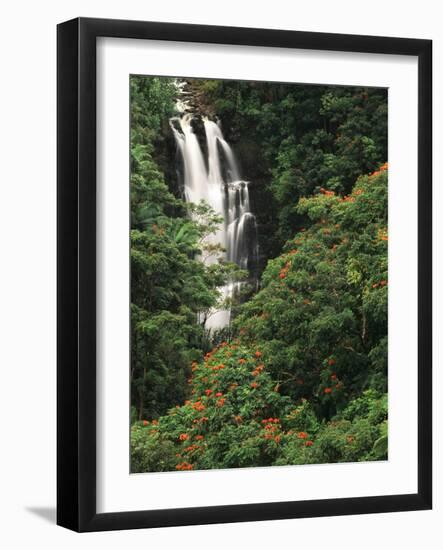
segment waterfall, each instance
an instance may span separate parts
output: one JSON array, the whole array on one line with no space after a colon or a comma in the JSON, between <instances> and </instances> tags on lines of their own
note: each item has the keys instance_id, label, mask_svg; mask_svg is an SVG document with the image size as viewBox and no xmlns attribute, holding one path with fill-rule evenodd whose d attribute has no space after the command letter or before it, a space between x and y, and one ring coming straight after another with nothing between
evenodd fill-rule
<instances>
[{"instance_id":1,"label":"waterfall","mask_svg":"<svg viewBox=\"0 0 443 550\"><path fill-rule=\"evenodd\" d=\"M220 258L212 256L201 259L207 263L217 262L219 258L232 262L244 269L248 269L252 260L256 260L258 247L257 238L256 218L250 209L249 188L248 182L241 179L234 153L224 138L220 126L215 122L203 117L203 122L206 139L207 158L206 162L196 134L192 126L194 115L185 109L181 117L174 117L170 123L183 163L183 179L185 200L197 204L201 201L208 203L216 213L222 216L224 221L217 233L206 238L206 242L220 245L223 249ZM231 316L230 308L211 311L206 320L205 327L210 330L223 328L229 324ZM219 289L223 299L234 297L240 291L241 283L237 281L230 281L227 285Z\"/></svg>"}]
</instances>

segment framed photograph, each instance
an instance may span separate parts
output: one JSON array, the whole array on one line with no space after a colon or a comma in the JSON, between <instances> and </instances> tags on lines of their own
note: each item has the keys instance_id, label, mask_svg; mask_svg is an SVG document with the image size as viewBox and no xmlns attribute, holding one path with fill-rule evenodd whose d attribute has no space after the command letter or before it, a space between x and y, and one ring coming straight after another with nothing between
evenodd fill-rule
<instances>
[{"instance_id":1,"label":"framed photograph","mask_svg":"<svg viewBox=\"0 0 443 550\"><path fill-rule=\"evenodd\" d=\"M431 236L432 43L428 40L81 18L58 25L58 524L76 532L430 509L432 505Z\"/></svg>"}]
</instances>

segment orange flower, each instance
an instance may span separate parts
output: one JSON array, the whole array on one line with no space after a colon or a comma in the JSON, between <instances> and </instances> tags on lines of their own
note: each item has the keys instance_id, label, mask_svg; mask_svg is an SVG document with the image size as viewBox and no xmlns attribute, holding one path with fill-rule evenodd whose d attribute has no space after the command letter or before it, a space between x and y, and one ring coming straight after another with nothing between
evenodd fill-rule
<instances>
[{"instance_id":1,"label":"orange flower","mask_svg":"<svg viewBox=\"0 0 443 550\"><path fill-rule=\"evenodd\" d=\"M251 387L255 389L256 388L257 388L259 384L256 382L252 382L250 385Z\"/></svg>"},{"instance_id":2,"label":"orange flower","mask_svg":"<svg viewBox=\"0 0 443 550\"><path fill-rule=\"evenodd\" d=\"M257 350L255 353L255 357L257 358L260 358L262 354L261 352Z\"/></svg>"},{"instance_id":3,"label":"orange flower","mask_svg":"<svg viewBox=\"0 0 443 550\"><path fill-rule=\"evenodd\" d=\"M234 417L235 421L239 423L243 422L242 421L242 417L239 415L235 416Z\"/></svg>"},{"instance_id":4,"label":"orange flower","mask_svg":"<svg viewBox=\"0 0 443 550\"><path fill-rule=\"evenodd\" d=\"M204 436L202 435L196 435L195 438L195 440L200 441L204 439Z\"/></svg>"},{"instance_id":5,"label":"orange flower","mask_svg":"<svg viewBox=\"0 0 443 550\"><path fill-rule=\"evenodd\" d=\"M179 435L179 440L181 441L185 441L189 439L189 435L187 433L183 433Z\"/></svg>"},{"instance_id":6,"label":"orange flower","mask_svg":"<svg viewBox=\"0 0 443 550\"><path fill-rule=\"evenodd\" d=\"M193 468L192 464L191 464L187 462L183 462L179 464L177 464L176 469L179 470L183 471L186 470L192 470Z\"/></svg>"},{"instance_id":7,"label":"orange flower","mask_svg":"<svg viewBox=\"0 0 443 550\"><path fill-rule=\"evenodd\" d=\"M218 403L216 403L218 407L222 407L223 406L225 402L225 398L221 398L216 402Z\"/></svg>"},{"instance_id":8,"label":"orange flower","mask_svg":"<svg viewBox=\"0 0 443 550\"><path fill-rule=\"evenodd\" d=\"M240 358L238 362L241 364L247 363L246 362L246 360L244 358Z\"/></svg>"},{"instance_id":9,"label":"orange flower","mask_svg":"<svg viewBox=\"0 0 443 550\"><path fill-rule=\"evenodd\" d=\"M302 431L298 433L298 438L303 439L307 439L308 435L307 433Z\"/></svg>"},{"instance_id":10,"label":"orange flower","mask_svg":"<svg viewBox=\"0 0 443 550\"><path fill-rule=\"evenodd\" d=\"M379 239L383 241L388 241L388 234L386 228L385 230L379 229L378 234Z\"/></svg>"},{"instance_id":11,"label":"orange flower","mask_svg":"<svg viewBox=\"0 0 443 550\"><path fill-rule=\"evenodd\" d=\"M350 444L354 442L355 438L354 436L347 436L347 443Z\"/></svg>"},{"instance_id":12,"label":"orange flower","mask_svg":"<svg viewBox=\"0 0 443 550\"><path fill-rule=\"evenodd\" d=\"M329 387L327 387L324 389L324 393L326 394L330 394L332 391L333 390Z\"/></svg>"},{"instance_id":13,"label":"orange flower","mask_svg":"<svg viewBox=\"0 0 443 550\"><path fill-rule=\"evenodd\" d=\"M327 190L323 188L320 188L320 193L324 194L326 196L334 196L335 194L335 192L331 190Z\"/></svg>"},{"instance_id":14,"label":"orange flower","mask_svg":"<svg viewBox=\"0 0 443 550\"><path fill-rule=\"evenodd\" d=\"M152 420L152 425L158 425L158 421L156 420Z\"/></svg>"},{"instance_id":15,"label":"orange flower","mask_svg":"<svg viewBox=\"0 0 443 550\"><path fill-rule=\"evenodd\" d=\"M143 425L146 426L150 423L146 420L143 420Z\"/></svg>"},{"instance_id":16,"label":"orange flower","mask_svg":"<svg viewBox=\"0 0 443 550\"><path fill-rule=\"evenodd\" d=\"M281 439L281 437L282 436L278 435L274 437L274 439L277 444L280 443Z\"/></svg>"}]
</instances>

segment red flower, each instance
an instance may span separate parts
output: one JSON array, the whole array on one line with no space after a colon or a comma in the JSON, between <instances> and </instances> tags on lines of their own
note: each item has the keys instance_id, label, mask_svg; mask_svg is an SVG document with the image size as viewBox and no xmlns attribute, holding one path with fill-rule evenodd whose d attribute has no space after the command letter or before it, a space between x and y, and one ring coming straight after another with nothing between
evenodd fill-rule
<instances>
[{"instance_id":1,"label":"red flower","mask_svg":"<svg viewBox=\"0 0 443 550\"><path fill-rule=\"evenodd\" d=\"M206 395L209 396L211 395L212 391L211 389L206 389L205 392Z\"/></svg>"},{"instance_id":2,"label":"red flower","mask_svg":"<svg viewBox=\"0 0 443 550\"><path fill-rule=\"evenodd\" d=\"M261 352L257 350L255 353L255 357L257 358L260 358L262 354Z\"/></svg>"},{"instance_id":3,"label":"red flower","mask_svg":"<svg viewBox=\"0 0 443 550\"><path fill-rule=\"evenodd\" d=\"M143 425L146 426L150 423L146 420L143 420Z\"/></svg>"},{"instance_id":4,"label":"red flower","mask_svg":"<svg viewBox=\"0 0 443 550\"><path fill-rule=\"evenodd\" d=\"M254 389L257 388L259 384L257 382L253 382L249 385Z\"/></svg>"},{"instance_id":5,"label":"red flower","mask_svg":"<svg viewBox=\"0 0 443 550\"><path fill-rule=\"evenodd\" d=\"M313 445L313 441L309 440L308 439L305 443L305 446L308 447L312 446Z\"/></svg>"},{"instance_id":6,"label":"red flower","mask_svg":"<svg viewBox=\"0 0 443 550\"><path fill-rule=\"evenodd\" d=\"M189 439L189 435L187 433L183 433L179 435L179 440L181 441L185 441Z\"/></svg>"},{"instance_id":7,"label":"red flower","mask_svg":"<svg viewBox=\"0 0 443 550\"><path fill-rule=\"evenodd\" d=\"M324 393L326 394L330 394L332 391L333 390L329 387L327 387L324 389Z\"/></svg>"},{"instance_id":8,"label":"red flower","mask_svg":"<svg viewBox=\"0 0 443 550\"><path fill-rule=\"evenodd\" d=\"M335 364L335 359L331 358L329 358L328 363L329 366L331 366Z\"/></svg>"},{"instance_id":9,"label":"red flower","mask_svg":"<svg viewBox=\"0 0 443 550\"><path fill-rule=\"evenodd\" d=\"M217 397L222 397L223 393L222 395L222 392L218 392L214 395Z\"/></svg>"},{"instance_id":10,"label":"red flower","mask_svg":"<svg viewBox=\"0 0 443 550\"><path fill-rule=\"evenodd\" d=\"M282 436L278 435L274 437L274 439L277 444L280 443L281 439L281 437Z\"/></svg>"},{"instance_id":11,"label":"red flower","mask_svg":"<svg viewBox=\"0 0 443 550\"><path fill-rule=\"evenodd\" d=\"M333 381L337 380L337 375L334 373L332 373L330 378L332 379L330 380L335 380Z\"/></svg>"}]
</instances>

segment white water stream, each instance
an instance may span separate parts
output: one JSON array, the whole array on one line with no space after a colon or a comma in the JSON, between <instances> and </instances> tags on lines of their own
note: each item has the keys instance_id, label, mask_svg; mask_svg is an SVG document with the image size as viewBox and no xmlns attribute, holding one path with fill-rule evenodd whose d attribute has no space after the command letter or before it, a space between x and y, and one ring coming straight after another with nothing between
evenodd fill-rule
<instances>
[{"instance_id":1,"label":"white water stream","mask_svg":"<svg viewBox=\"0 0 443 550\"><path fill-rule=\"evenodd\" d=\"M220 257L236 264L243 269L248 269L251 258L257 254L256 219L250 208L248 182L241 180L236 160L233 151L224 138L221 129L217 123L206 118L203 119L206 138L207 154L206 163L198 139L192 126L193 114L188 111L180 117L171 119L171 125L183 162L184 192L186 201L197 204L201 201L208 203L216 213L222 215L224 222L217 233L206 238L209 244L219 244L224 250L218 257L210 256L201 259L207 263L217 262ZM229 324L231 315L230 308L212 310L207 317L205 327L211 330L223 328ZM219 289L223 298L231 298L239 289L241 283L232 281L224 287Z\"/></svg>"}]
</instances>

